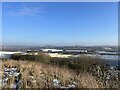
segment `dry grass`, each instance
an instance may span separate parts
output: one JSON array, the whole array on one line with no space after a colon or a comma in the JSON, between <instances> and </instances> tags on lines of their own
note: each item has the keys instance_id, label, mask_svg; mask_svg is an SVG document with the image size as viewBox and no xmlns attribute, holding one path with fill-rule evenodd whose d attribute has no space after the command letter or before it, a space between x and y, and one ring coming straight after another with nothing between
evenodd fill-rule
<instances>
[{"instance_id":1,"label":"dry grass","mask_svg":"<svg viewBox=\"0 0 120 90\"><path fill-rule=\"evenodd\" d=\"M96 81L96 78L90 74L86 72L82 73L81 72L78 76L74 71L64 67L60 68L61 67L53 66L49 65L38 62L26 61L18 60L20 61L11 60L7 60L5 61L6 60L2 61L2 65L4 69L4 66L11 67L17 67L20 71L21 75L22 74L21 78L22 82L21 86L23 87L21 88L54 88L55 86L53 84L53 79L57 79L62 83L60 83L61 85L66 87L67 86L73 84L78 88L98 88L102 87L99 83L101 82ZM13 84L14 79L12 78L11 78L7 87L9 87L12 82Z\"/></svg>"}]
</instances>

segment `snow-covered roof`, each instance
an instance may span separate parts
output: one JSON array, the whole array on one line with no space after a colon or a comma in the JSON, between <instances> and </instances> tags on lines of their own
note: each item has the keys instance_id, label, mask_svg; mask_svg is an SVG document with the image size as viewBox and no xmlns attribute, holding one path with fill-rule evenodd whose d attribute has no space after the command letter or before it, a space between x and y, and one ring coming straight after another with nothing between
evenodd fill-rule
<instances>
[{"instance_id":1,"label":"snow-covered roof","mask_svg":"<svg viewBox=\"0 0 120 90\"><path fill-rule=\"evenodd\" d=\"M14 52L4 51L0 51L0 55L3 54L12 54L23 53L21 52Z\"/></svg>"},{"instance_id":2,"label":"snow-covered roof","mask_svg":"<svg viewBox=\"0 0 120 90\"><path fill-rule=\"evenodd\" d=\"M64 51L60 49L42 49L42 51L54 51L52 52L59 51Z\"/></svg>"}]
</instances>

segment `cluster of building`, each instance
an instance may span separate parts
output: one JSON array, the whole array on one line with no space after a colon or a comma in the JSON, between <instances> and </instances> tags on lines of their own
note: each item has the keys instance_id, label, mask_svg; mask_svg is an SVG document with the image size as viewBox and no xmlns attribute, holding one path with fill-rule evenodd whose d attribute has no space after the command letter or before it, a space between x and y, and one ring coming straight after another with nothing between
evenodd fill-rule
<instances>
[{"instance_id":1,"label":"cluster of building","mask_svg":"<svg viewBox=\"0 0 120 90\"><path fill-rule=\"evenodd\" d=\"M91 52L89 50L85 49L48 49L44 48L46 49L34 50L27 50L22 52L18 51L20 52L12 52L8 51L10 52L6 51L0 51L0 58L2 58L9 59L11 55L15 54L26 55L38 55L39 52L42 52L51 56L52 57L69 58L67 57L76 56L82 54L91 54ZM108 54L109 55L110 54L114 55L112 54L118 54L116 52L112 52L102 51L94 51L96 52L92 52L92 54L101 54L99 55L104 54ZM109 49L111 48L106 48Z\"/></svg>"},{"instance_id":2,"label":"cluster of building","mask_svg":"<svg viewBox=\"0 0 120 90\"><path fill-rule=\"evenodd\" d=\"M42 52L47 54L51 56L52 57L58 57L63 58L67 58L73 55L74 54L87 53L87 50L69 50L55 49L42 49L38 51L28 50L25 52L16 52L4 51L0 51L0 58L7 59L9 59L11 55L15 54L28 55L38 55L39 52Z\"/></svg>"},{"instance_id":3,"label":"cluster of building","mask_svg":"<svg viewBox=\"0 0 120 90\"><path fill-rule=\"evenodd\" d=\"M76 54L74 53L78 54L83 53L87 53L87 50L72 50L74 49L68 50L56 49L41 49L41 51L49 53L62 53L66 54L64 53L69 54L67 53L72 54Z\"/></svg>"}]
</instances>

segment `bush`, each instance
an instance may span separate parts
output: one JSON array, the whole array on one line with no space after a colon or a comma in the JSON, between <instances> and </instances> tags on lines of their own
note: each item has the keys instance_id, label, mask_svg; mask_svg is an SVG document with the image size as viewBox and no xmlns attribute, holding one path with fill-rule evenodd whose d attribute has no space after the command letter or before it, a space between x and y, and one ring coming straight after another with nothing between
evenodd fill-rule
<instances>
[{"instance_id":1,"label":"bush","mask_svg":"<svg viewBox=\"0 0 120 90\"><path fill-rule=\"evenodd\" d=\"M41 53L38 55L25 55L15 54L10 57L11 59L16 60L22 60L35 61L39 61L43 63L49 63L50 57L47 55Z\"/></svg>"},{"instance_id":2,"label":"bush","mask_svg":"<svg viewBox=\"0 0 120 90\"><path fill-rule=\"evenodd\" d=\"M105 67L105 63L101 60L99 59L95 59L87 57L82 57L72 58L74 57L68 58L55 58L55 57L53 58L43 53L41 53L37 55L22 55L16 54L11 56L11 59L18 60L25 60L32 61L41 62L47 64L55 65L59 67L66 67L77 71L78 72L84 71L91 72L91 69L93 69L93 66L96 65L100 66L103 70L104 69L107 67Z\"/></svg>"}]
</instances>

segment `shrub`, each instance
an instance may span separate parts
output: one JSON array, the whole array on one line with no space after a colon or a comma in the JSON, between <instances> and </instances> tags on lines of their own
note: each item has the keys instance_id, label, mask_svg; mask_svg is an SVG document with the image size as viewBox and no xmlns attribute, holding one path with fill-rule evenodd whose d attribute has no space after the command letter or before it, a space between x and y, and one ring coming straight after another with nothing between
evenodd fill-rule
<instances>
[{"instance_id":1,"label":"shrub","mask_svg":"<svg viewBox=\"0 0 120 90\"><path fill-rule=\"evenodd\" d=\"M91 72L91 69L93 69L93 66L96 65L100 66L103 70L104 69L107 67L105 67L105 63L101 60L99 59L95 59L87 57L78 57L64 58L55 58L55 57L53 58L43 53L39 53L38 55L22 55L16 54L11 56L11 59L18 60L26 60L30 61L41 62L47 64L55 65L59 67L65 67L78 71L78 72L83 71Z\"/></svg>"}]
</instances>

